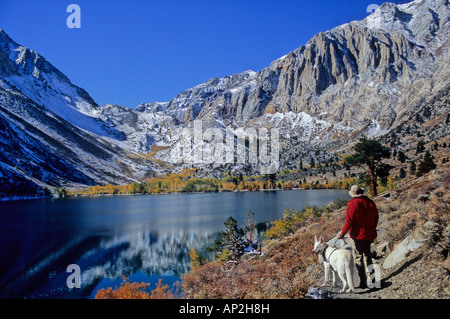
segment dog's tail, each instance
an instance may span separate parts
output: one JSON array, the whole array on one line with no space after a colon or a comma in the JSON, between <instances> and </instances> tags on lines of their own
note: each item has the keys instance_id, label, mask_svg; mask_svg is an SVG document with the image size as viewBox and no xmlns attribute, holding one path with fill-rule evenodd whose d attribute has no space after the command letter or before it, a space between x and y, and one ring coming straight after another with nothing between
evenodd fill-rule
<instances>
[{"instance_id":1,"label":"dog's tail","mask_svg":"<svg viewBox=\"0 0 450 319\"><path fill-rule=\"evenodd\" d=\"M354 271L354 261L353 256L351 253L350 256L347 260L345 267L346 267L346 272L345 270L347 282L349 287L349 291L352 292L355 290L353 281Z\"/></svg>"}]
</instances>

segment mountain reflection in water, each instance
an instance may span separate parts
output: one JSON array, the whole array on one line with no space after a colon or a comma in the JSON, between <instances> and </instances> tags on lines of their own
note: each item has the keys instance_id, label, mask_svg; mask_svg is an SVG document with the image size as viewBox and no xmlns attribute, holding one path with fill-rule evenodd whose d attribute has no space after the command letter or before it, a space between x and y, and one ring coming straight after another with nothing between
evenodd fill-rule
<instances>
[{"instance_id":1,"label":"mountain reflection in water","mask_svg":"<svg viewBox=\"0 0 450 319\"><path fill-rule=\"evenodd\" d=\"M0 231L3 247L0 251L0 298L91 298L100 287L114 286L121 282L121 276L125 275L132 280L154 283L160 278L173 282L189 270L189 250L194 249L205 257L207 247L212 245L227 218L232 215L241 227L247 217L248 210L254 211L261 233L269 222L282 217L284 208L302 209L305 205L321 206L340 198L348 198L347 191L329 190L187 194L137 196L122 196L57 200L38 200L0 203ZM81 289L67 289L66 280L70 274L66 270L69 264L78 264L81 271Z\"/></svg>"}]
</instances>

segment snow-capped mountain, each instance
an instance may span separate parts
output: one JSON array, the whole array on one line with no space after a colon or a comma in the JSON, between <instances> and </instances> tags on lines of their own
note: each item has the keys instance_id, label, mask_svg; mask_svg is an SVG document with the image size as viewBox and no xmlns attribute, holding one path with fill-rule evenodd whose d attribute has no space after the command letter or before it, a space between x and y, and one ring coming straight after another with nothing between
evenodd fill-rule
<instances>
[{"instance_id":1,"label":"snow-capped mountain","mask_svg":"<svg viewBox=\"0 0 450 319\"><path fill-rule=\"evenodd\" d=\"M68 78L37 53L14 42L4 31L0 30L0 179L0 193L20 196L26 194L34 194L43 187L77 187L102 183L128 183L140 180L149 168L148 163L133 155L133 151L126 148L123 142L126 138L125 134L99 118L99 108L86 91L72 84Z\"/></svg>"},{"instance_id":2,"label":"snow-capped mountain","mask_svg":"<svg viewBox=\"0 0 450 319\"><path fill-rule=\"evenodd\" d=\"M0 88L0 168L1 192L19 195L23 193L33 193L40 187L81 187L87 185L95 185L101 183L128 183L140 180L147 171L149 165L138 158L132 157L128 151L114 142L93 133L83 130L61 118L21 93L13 90Z\"/></svg>"},{"instance_id":3,"label":"snow-capped mountain","mask_svg":"<svg viewBox=\"0 0 450 319\"><path fill-rule=\"evenodd\" d=\"M72 84L68 78L43 57L36 52L30 49L16 43L2 30L0 30L0 75L1 73L0 86L4 89L16 89L25 95L39 105L44 105L46 109L65 120L81 128L92 132L102 136L108 136L120 139L124 139L124 135L97 119L98 106L84 89L78 87Z\"/></svg>"},{"instance_id":4,"label":"snow-capped mountain","mask_svg":"<svg viewBox=\"0 0 450 319\"><path fill-rule=\"evenodd\" d=\"M449 31L449 0L417 0L402 5L385 3L362 21L354 21L317 34L306 43L257 72L249 70L235 75L212 79L182 92L168 102L143 103L133 109L123 106L110 104L98 106L86 91L71 83L68 78L37 53L14 42L4 31L0 30L0 144L2 151L0 156L1 176L4 185L12 185L16 182L50 185L89 185L99 183L122 183L141 179L146 173L162 171L171 167L158 165L165 162L173 165L173 153L192 147L191 141L183 138L189 130L194 133L196 120L202 122L201 134L211 129L225 133L231 130L237 135L243 130L279 129L280 168L293 166L301 158L307 159L320 153L326 157L362 135L379 136L411 119L426 106L432 106L432 116L441 116L449 112L448 104L433 103L449 93L450 76ZM152 146L164 146L165 150L158 151L151 160L145 155L152 151ZM448 128L441 128L437 134L448 134Z\"/></svg>"},{"instance_id":5,"label":"snow-capped mountain","mask_svg":"<svg viewBox=\"0 0 450 319\"><path fill-rule=\"evenodd\" d=\"M285 56L275 61L268 67L258 72L245 72L245 78L241 74L221 79L213 79L179 95L168 104L178 110L177 120L186 122L213 114L219 116L226 125L236 124L241 126L265 114L304 112L319 119L332 123L338 123L360 130L377 122L382 132L393 126L407 113L414 112L414 101L418 95L423 97L425 90L432 93L444 89L448 83L445 77L448 67L448 48L449 10L448 1L421 0L398 6L388 3L381 6L363 21L355 21L316 35L309 41ZM433 78L443 79L438 81Z\"/></svg>"},{"instance_id":6,"label":"snow-capped mountain","mask_svg":"<svg viewBox=\"0 0 450 319\"><path fill-rule=\"evenodd\" d=\"M282 143L281 160L283 165L289 165L293 156L309 156L310 147L326 150L336 149L363 135L370 136L379 136L408 120L439 96L448 95L449 87L449 1L417 0L407 4L399 5L385 3L363 21L354 21L315 35L310 41L284 56L272 62L270 66L258 72L249 71L222 79L214 78L180 94L161 108L167 111L179 122L188 125L194 118L216 123L207 126L228 127L275 127L280 129ZM448 106L432 110L435 117L448 111ZM170 160L170 153L160 153L161 159Z\"/></svg>"}]
</instances>

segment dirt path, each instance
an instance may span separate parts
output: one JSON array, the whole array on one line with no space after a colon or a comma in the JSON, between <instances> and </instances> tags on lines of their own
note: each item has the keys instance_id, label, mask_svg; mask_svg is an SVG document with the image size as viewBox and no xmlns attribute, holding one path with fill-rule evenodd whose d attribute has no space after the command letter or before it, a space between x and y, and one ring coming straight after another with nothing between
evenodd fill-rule
<instances>
[{"instance_id":1,"label":"dirt path","mask_svg":"<svg viewBox=\"0 0 450 319\"><path fill-rule=\"evenodd\" d=\"M422 299L446 299L450 298L450 277L448 273L442 266L442 260L438 258L432 253L427 246L413 253L402 263L397 266L390 269L383 269L382 265L384 258L375 260L375 262L380 265L381 275L380 288L364 289L356 288L353 293L339 293L342 288L342 283L339 278L336 278L336 287L331 287L331 279L326 287L319 287L323 281L323 271L320 272L314 287L319 289L322 293L314 295L320 299ZM354 283L360 282L355 272Z\"/></svg>"}]
</instances>

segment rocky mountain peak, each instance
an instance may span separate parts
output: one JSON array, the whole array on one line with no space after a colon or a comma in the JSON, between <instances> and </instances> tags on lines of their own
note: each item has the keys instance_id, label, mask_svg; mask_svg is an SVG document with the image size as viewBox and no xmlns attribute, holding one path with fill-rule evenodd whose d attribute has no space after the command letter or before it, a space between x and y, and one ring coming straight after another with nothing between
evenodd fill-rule
<instances>
[{"instance_id":1,"label":"rocky mountain peak","mask_svg":"<svg viewBox=\"0 0 450 319\"><path fill-rule=\"evenodd\" d=\"M411 41L424 46L428 47L433 39L439 41L442 36L448 36L448 25L449 19L448 10L449 4L447 0L442 1L428 0L418 0L402 5L395 5L391 3L386 3L381 6L372 14L362 21L371 29L379 29L391 32L401 32Z\"/></svg>"},{"instance_id":2,"label":"rocky mountain peak","mask_svg":"<svg viewBox=\"0 0 450 319\"><path fill-rule=\"evenodd\" d=\"M365 129L375 121L380 133L392 128L405 113L414 112L404 95L412 94L417 88L411 89L417 80L429 79L436 70L435 56L438 49L447 52L448 26L448 0L434 1L415 1L404 5L384 4L362 21L355 21L315 35L310 41L271 63L269 67L256 73L244 73L219 79L215 78L177 95L168 105L178 122L186 124L195 119L213 115L228 125L244 125L267 113L303 112L329 122L347 125L359 130Z\"/></svg>"}]
</instances>

